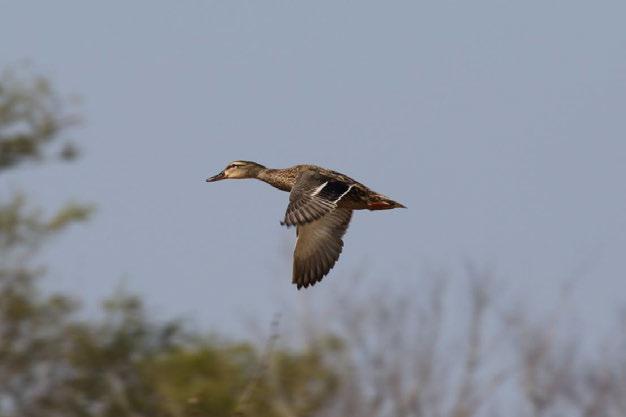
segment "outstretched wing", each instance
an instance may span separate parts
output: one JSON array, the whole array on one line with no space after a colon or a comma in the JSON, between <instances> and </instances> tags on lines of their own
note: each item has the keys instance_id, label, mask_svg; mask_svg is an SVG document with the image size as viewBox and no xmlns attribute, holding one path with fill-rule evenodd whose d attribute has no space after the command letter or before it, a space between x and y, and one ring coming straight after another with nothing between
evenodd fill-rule
<instances>
[{"instance_id":1,"label":"outstretched wing","mask_svg":"<svg viewBox=\"0 0 626 417\"><path fill-rule=\"evenodd\" d=\"M337 208L317 220L297 226L297 240L294 253L293 274L293 282L298 288L311 286L322 279L333 267L341 254L343 245L342 238L348 227L352 214L352 210Z\"/></svg>"},{"instance_id":2,"label":"outstretched wing","mask_svg":"<svg viewBox=\"0 0 626 417\"><path fill-rule=\"evenodd\" d=\"M344 182L338 181L313 171L304 171L298 178L290 194L290 201L286 212L284 221L280 223L287 226L299 225L303 225L319 219L337 208L337 204L350 190L353 186Z\"/></svg>"}]
</instances>

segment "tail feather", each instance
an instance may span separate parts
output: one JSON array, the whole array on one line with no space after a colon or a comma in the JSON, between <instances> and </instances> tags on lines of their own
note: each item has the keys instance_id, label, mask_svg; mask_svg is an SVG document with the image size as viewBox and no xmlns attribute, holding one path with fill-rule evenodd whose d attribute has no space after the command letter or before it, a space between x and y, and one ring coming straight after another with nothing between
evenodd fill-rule
<instances>
[{"instance_id":1,"label":"tail feather","mask_svg":"<svg viewBox=\"0 0 626 417\"><path fill-rule=\"evenodd\" d=\"M370 210L384 210L396 208L407 208L403 205L382 195L375 195L371 196L367 204L367 208Z\"/></svg>"}]
</instances>

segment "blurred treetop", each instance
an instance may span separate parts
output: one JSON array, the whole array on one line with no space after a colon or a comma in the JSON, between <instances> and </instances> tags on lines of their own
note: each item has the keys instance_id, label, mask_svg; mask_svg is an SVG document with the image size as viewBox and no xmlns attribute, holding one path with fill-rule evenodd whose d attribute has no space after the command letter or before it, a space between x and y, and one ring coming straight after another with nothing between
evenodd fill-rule
<instances>
[{"instance_id":1,"label":"blurred treetop","mask_svg":"<svg viewBox=\"0 0 626 417\"><path fill-rule=\"evenodd\" d=\"M78 121L78 116L66 114L64 110L67 103L50 85L46 78L31 74L27 69L20 68L20 72L13 69L0 72L0 179L4 171L17 168L28 162L42 162L52 158L67 161L73 160L77 155L76 148L64 136L69 128ZM23 265L27 256L31 255L48 237L60 231L70 223L86 219L91 211L89 206L74 203L68 204L57 212L45 217L40 208L28 204L24 195L18 194L9 198L5 195L0 196L0 267L7 267L10 260L14 265L17 260Z\"/></svg>"},{"instance_id":2,"label":"blurred treetop","mask_svg":"<svg viewBox=\"0 0 626 417\"><path fill-rule=\"evenodd\" d=\"M91 209L85 205L69 204L55 213L47 215L22 194L8 195L0 192L0 417L77 417L94 416L103 417L243 416L280 417L286 408L296 410L299 416L311 415L328 401L336 384L336 375L318 352L260 349L251 343L225 342L187 331L178 322L170 321L160 323L149 320L140 299L123 293L116 293L103 303L104 315L96 320L84 320L77 314L79 305L76 299L63 294L44 294L37 285L45 270L32 264L38 249L70 224L87 219ZM77 155L76 150L64 137L77 118L64 113L65 102L43 77L7 71L0 76L0 178L4 171L28 166L28 162L46 162L55 159L71 162ZM273 378L264 377L269 368Z\"/></svg>"},{"instance_id":3,"label":"blurred treetop","mask_svg":"<svg viewBox=\"0 0 626 417\"><path fill-rule=\"evenodd\" d=\"M52 156L65 160L70 160L76 157L76 149L70 142L66 141L61 145L53 148L53 144L60 141L61 134L65 132L66 128L76 123L79 119L74 115L65 114L64 110L66 103L44 77L18 73L11 70L5 70L0 75L0 171L10 168L29 161L36 161Z\"/></svg>"}]
</instances>

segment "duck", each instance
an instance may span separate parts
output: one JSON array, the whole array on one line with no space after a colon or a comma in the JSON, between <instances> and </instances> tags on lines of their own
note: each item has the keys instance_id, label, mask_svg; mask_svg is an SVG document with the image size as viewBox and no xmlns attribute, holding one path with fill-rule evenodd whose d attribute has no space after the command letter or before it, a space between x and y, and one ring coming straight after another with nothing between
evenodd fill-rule
<instances>
[{"instance_id":1,"label":"duck","mask_svg":"<svg viewBox=\"0 0 626 417\"><path fill-rule=\"evenodd\" d=\"M215 182L228 179L258 179L280 190L289 192L289 201L284 218L280 223L287 227L295 226L297 238L293 256L292 282L298 289L311 287L322 280L336 264L343 249L343 238L348 228L354 210L386 210L406 207L341 173L315 165L303 164L281 169L271 169L253 161L237 160L230 163L219 173L206 179L206 182Z\"/></svg>"}]
</instances>

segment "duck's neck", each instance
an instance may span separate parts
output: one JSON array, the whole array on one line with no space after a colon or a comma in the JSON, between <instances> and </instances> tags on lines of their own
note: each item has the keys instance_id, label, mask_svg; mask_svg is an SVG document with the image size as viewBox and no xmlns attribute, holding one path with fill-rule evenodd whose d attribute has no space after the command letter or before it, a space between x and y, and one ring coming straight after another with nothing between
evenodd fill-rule
<instances>
[{"instance_id":1,"label":"duck's neck","mask_svg":"<svg viewBox=\"0 0 626 417\"><path fill-rule=\"evenodd\" d=\"M264 168L258 172L256 178L273 186L274 187L287 192L291 191L292 188L295 182L296 174L287 169L274 169Z\"/></svg>"}]
</instances>

